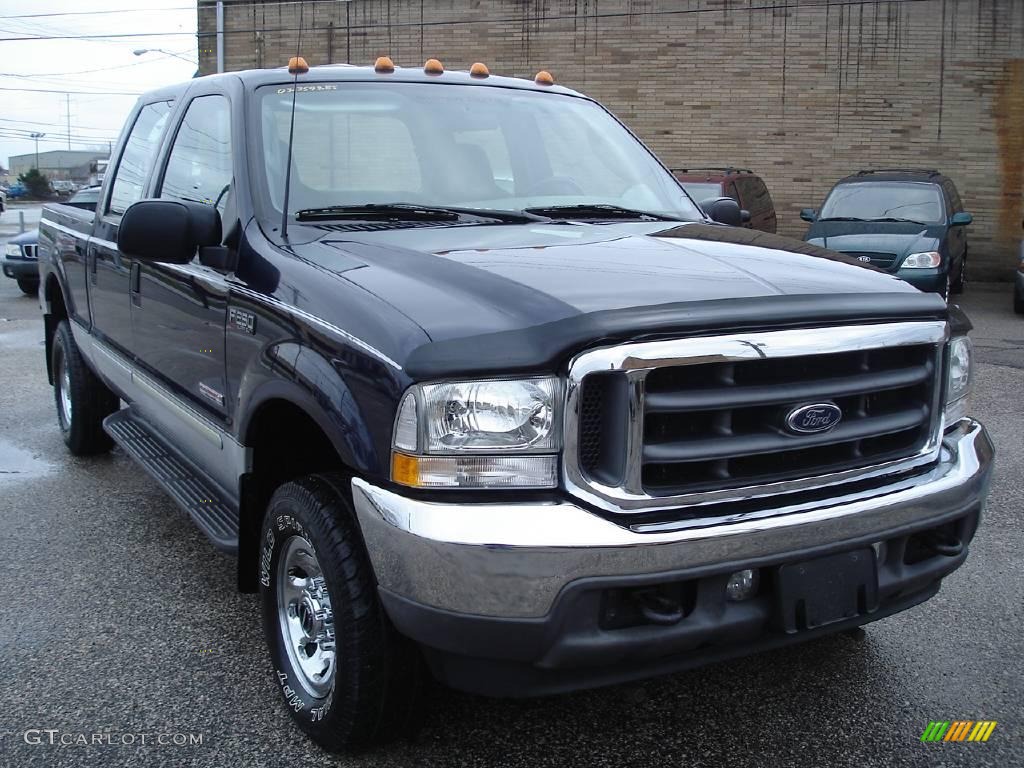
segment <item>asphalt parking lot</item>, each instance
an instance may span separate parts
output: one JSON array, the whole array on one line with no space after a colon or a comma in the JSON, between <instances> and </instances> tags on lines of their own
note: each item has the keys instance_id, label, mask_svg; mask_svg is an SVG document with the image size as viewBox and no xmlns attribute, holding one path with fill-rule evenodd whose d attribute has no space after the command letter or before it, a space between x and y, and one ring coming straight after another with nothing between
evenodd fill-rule
<instances>
[{"instance_id":1,"label":"asphalt parking lot","mask_svg":"<svg viewBox=\"0 0 1024 768\"><path fill-rule=\"evenodd\" d=\"M35 299L23 297L11 279L0 281L0 521L0 766L156 765L244 766L545 766L1024 766L1024 509L1024 319L1012 315L1009 285L970 285L962 303L974 321L978 367L973 410L988 426L999 451L989 509L967 563L930 602L868 627L864 639L839 636L645 683L540 700L500 701L435 689L418 739L354 758L330 757L295 731L279 701L262 639L257 598L235 593L233 560L217 552L150 479L121 453L87 461L68 456L59 437L43 359L41 318ZM921 743L919 737L930 720L998 720L988 743ZM201 736L201 744L153 744L157 734ZM116 743L78 744L77 734L110 734ZM50 745L45 729L56 730L58 743ZM132 733L135 744L118 743Z\"/></svg>"}]
</instances>

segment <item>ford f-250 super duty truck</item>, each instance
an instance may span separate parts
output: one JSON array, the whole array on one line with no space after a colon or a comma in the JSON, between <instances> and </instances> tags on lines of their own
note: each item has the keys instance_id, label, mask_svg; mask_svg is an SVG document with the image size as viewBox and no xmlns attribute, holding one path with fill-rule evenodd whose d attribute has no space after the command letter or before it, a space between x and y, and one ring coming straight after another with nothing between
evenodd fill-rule
<instances>
[{"instance_id":1,"label":"ford f-250 super duty truck","mask_svg":"<svg viewBox=\"0 0 1024 768\"><path fill-rule=\"evenodd\" d=\"M77 456L119 447L149 472L219 548L237 552L239 588L259 592L277 689L300 728L331 750L397 736L415 715L423 671L459 689L493 695L537 695L637 679L853 628L928 600L966 557L985 499L994 450L982 426L967 415L972 360L966 319L938 296L814 245L710 221L657 159L603 107L541 74L533 81L492 76L479 64L468 73L396 68L384 59L375 66L253 71L200 78L141 97L116 147L95 213L61 205L46 206L40 229L40 273L48 367L65 442Z\"/></svg>"}]
</instances>

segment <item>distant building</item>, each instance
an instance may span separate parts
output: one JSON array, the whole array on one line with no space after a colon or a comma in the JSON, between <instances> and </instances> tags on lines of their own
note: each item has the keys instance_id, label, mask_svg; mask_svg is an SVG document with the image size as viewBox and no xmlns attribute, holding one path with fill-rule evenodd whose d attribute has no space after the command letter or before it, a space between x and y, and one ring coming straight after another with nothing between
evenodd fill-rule
<instances>
[{"instance_id":1,"label":"distant building","mask_svg":"<svg viewBox=\"0 0 1024 768\"><path fill-rule=\"evenodd\" d=\"M97 163L108 159L108 153L104 151L94 151L53 150L38 153L38 170L52 180L68 180L85 183L96 173ZM10 172L15 178L36 166L37 156L35 152L9 158Z\"/></svg>"}]
</instances>

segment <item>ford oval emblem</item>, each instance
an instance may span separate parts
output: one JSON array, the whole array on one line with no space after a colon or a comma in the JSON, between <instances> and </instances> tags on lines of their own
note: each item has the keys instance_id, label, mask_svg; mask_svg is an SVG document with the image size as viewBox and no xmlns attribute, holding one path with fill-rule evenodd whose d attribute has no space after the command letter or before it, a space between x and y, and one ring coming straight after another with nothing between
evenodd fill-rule
<instances>
[{"instance_id":1,"label":"ford oval emblem","mask_svg":"<svg viewBox=\"0 0 1024 768\"><path fill-rule=\"evenodd\" d=\"M816 403L796 407L787 414L785 421L786 427L792 434L808 434L825 432L835 427L842 419L842 409L831 403Z\"/></svg>"}]
</instances>

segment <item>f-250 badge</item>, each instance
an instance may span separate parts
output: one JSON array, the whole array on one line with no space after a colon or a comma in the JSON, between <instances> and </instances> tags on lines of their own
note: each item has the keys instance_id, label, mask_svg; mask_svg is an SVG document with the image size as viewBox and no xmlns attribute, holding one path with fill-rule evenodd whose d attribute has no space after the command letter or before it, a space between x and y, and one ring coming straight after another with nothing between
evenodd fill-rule
<instances>
[{"instance_id":1,"label":"f-250 badge","mask_svg":"<svg viewBox=\"0 0 1024 768\"><path fill-rule=\"evenodd\" d=\"M229 308L229 322L236 330L247 333L251 335L255 334L256 318L254 314L235 308Z\"/></svg>"}]
</instances>

